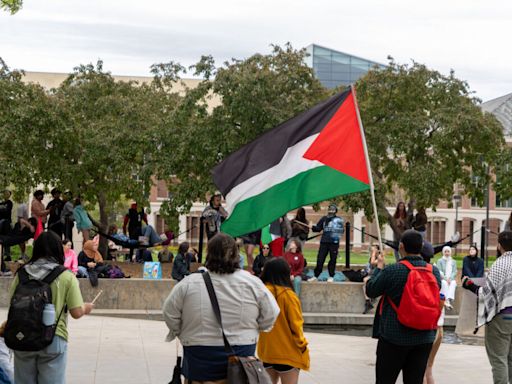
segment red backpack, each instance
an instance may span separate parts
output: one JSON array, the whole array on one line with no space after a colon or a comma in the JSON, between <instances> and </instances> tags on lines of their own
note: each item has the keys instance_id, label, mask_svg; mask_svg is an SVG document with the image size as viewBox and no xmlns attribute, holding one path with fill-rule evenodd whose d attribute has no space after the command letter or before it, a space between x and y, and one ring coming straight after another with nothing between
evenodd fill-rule
<instances>
[{"instance_id":1,"label":"red backpack","mask_svg":"<svg viewBox=\"0 0 512 384\"><path fill-rule=\"evenodd\" d=\"M403 325L407 327L419 330L433 330L437 329L438 320L441 314L440 301L440 290L437 281L433 272L433 268L431 264L421 267L414 266L408 260L403 260L399 262L407 267L410 271L405 285L400 303L398 307L393 302L388 295L386 298L398 316L398 321ZM384 298L381 300L380 315L382 313Z\"/></svg>"}]
</instances>

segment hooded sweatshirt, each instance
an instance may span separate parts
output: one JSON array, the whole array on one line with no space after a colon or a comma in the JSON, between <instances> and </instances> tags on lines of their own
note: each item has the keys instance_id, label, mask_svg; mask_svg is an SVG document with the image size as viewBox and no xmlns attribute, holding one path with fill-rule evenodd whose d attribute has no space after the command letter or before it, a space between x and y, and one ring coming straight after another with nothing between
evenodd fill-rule
<instances>
[{"instance_id":1,"label":"hooded sweatshirt","mask_svg":"<svg viewBox=\"0 0 512 384\"><path fill-rule=\"evenodd\" d=\"M259 357L264 363L289 365L299 369L308 370L310 364L309 351L307 347L308 343L303 332L303 320L301 307L299 299L291 288L267 284L266 286L275 298L281 310L272 330L267 333L264 332L260 333L257 349Z\"/></svg>"}]
</instances>

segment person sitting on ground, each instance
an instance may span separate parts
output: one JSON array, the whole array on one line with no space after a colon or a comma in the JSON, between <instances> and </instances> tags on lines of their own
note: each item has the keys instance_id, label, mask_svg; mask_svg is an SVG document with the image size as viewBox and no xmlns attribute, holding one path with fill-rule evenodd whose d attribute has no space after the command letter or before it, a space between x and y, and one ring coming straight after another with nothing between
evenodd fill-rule
<instances>
[{"instance_id":1,"label":"person sitting on ground","mask_svg":"<svg viewBox=\"0 0 512 384\"><path fill-rule=\"evenodd\" d=\"M14 374L16 383L65 384L68 336L67 321L68 312L74 319L78 319L92 311L94 305L90 303L84 303L82 297L78 282L72 273L67 271L60 274L50 285L56 315L62 313L57 323L55 335L51 344L42 350L33 352L14 351ZM64 254L61 239L52 231L43 233L35 240L31 260L23 267L31 279L42 280L55 268L64 264ZM13 295L19 282L19 271L10 289L10 296ZM67 307L67 311L62 310Z\"/></svg>"},{"instance_id":2,"label":"person sitting on ground","mask_svg":"<svg viewBox=\"0 0 512 384\"><path fill-rule=\"evenodd\" d=\"M90 239L90 231L93 225L88 215L81 202L81 198L79 196L75 199L73 215L76 225L77 231L82 233L84 243Z\"/></svg>"},{"instance_id":3,"label":"person sitting on ground","mask_svg":"<svg viewBox=\"0 0 512 384\"><path fill-rule=\"evenodd\" d=\"M168 245L163 245L161 250L160 250L158 254L158 258L159 262L164 263L172 263L174 259L174 255L173 254L169 249Z\"/></svg>"},{"instance_id":4,"label":"person sitting on ground","mask_svg":"<svg viewBox=\"0 0 512 384\"><path fill-rule=\"evenodd\" d=\"M302 275L304 268L304 258L301 251L300 246L296 241L293 240L289 242L287 251L283 256L289 265L291 271L290 276L293 286L294 291L298 297L300 297L302 277Z\"/></svg>"},{"instance_id":5,"label":"person sitting on ground","mask_svg":"<svg viewBox=\"0 0 512 384\"><path fill-rule=\"evenodd\" d=\"M272 330L267 333L261 333L257 346L258 354L274 384L281 380L281 383L292 384L298 384L300 370L309 370L310 362L308 344L303 331L303 319L300 301L293 292L289 276L293 273L288 264L281 258L274 258L265 264L262 275L262 281L275 298L280 309L279 315Z\"/></svg>"},{"instance_id":6,"label":"person sitting on ground","mask_svg":"<svg viewBox=\"0 0 512 384\"><path fill-rule=\"evenodd\" d=\"M365 306L363 314L367 314L369 312L373 309L372 299L367 296L366 291L366 285L367 281L371 278L373 271L377 265L377 257L380 252L380 248L378 244L374 244L371 249L371 252L366 269L367 274L363 279L363 291L365 298Z\"/></svg>"},{"instance_id":7,"label":"person sitting on ground","mask_svg":"<svg viewBox=\"0 0 512 384\"><path fill-rule=\"evenodd\" d=\"M336 268L336 260L338 255L340 239L344 232L344 220L340 217L336 216L338 209L335 204L330 204L328 208L328 212L327 216L323 216L317 224L312 227L313 232L318 232L323 231L317 257L317 263L314 272L314 277L313 277L307 281L316 281L322 272L325 260L328 254L330 255L330 259L328 263L328 271L329 275L328 282L333 282Z\"/></svg>"},{"instance_id":8,"label":"person sitting on ground","mask_svg":"<svg viewBox=\"0 0 512 384\"><path fill-rule=\"evenodd\" d=\"M177 254L174 260L172 269L171 276L174 280L181 281L186 276L190 275L190 267L191 259L188 253L189 247L190 247L188 242L182 242L178 248Z\"/></svg>"},{"instance_id":9,"label":"person sitting on ground","mask_svg":"<svg viewBox=\"0 0 512 384\"><path fill-rule=\"evenodd\" d=\"M402 235L400 242L399 251L402 256L400 262L385 267L384 256L379 252L377 259L377 266L367 284L367 295L371 298L382 296L375 317L373 331L373 337L378 339L376 369L376 383L395 383L402 370L404 383L413 384L418 384L422 383L429 356L436 334L436 330L419 330L403 325L398 319L397 313L391 304L400 305L411 270L403 262L408 262L414 267L424 267L428 265L420 255L423 244L423 238L419 232L412 230L406 230ZM435 279L437 300L439 300L441 281L439 270L433 267L429 267ZM439 303L434 306L424 308L432 313L437 313Z\"/></svg>"},{"instance_id":10,"label":"person sitting on ground","mask_svg":"<svg viewBox=\"0 0 512 384\"><path fill-rule=\"evenodd\" d=\"M146 248L139 248L141 249L137 249L137 250L132 261L139 263L152 262L153 258L151 250L150 250Z\"/></svg>"},{"instance_id":11,"label":"person sitting on ground","mask_svg":"<svg viewBox=\"0 0 512 384\"><path fill-rule=\"evenodd\" d=\"M491 267L482 286L477 285L467 276L463 278L462 286L477 295L477 317L475 333L481 326L485 325L485 342L486 350L492 370L494 383L510 383L512 376L512 361L511 357L512 343L512 231L503 231L498 236L498 248L502 254Z\"/></svg>"},{"instance_id":12,"label":"person sitting on ground","mask_svg":"<svg viewBox=\"0 0 512 384\"><path fill-rule=\"evenodd\" d=\"M211 278L222 316L222 323L236 355L244 357L254 356L259 332L271 331L279 312L279 308L273 296L260 279L239 268L238 249L234 239L223 233L219 233L208 241L205 266ZM211 304L202 273L193 273L185 278L172 289L163 306L163 316L169 331L167 341L171 341L178 336L183 346L183 356L182 375L190 382L225 382L227 375L228 355L225 349L223 339Z\"/></svg>"},{"instance_id":13,"label":"person sitting on ground","mask_svg":"<svg viewBox=\"0 0 512 384\"><path fill-rule=\"evenodd\" d=\"M462 278L465 276L472 278L477 278L484 277L484 260L478 257L478 250L476 245L471 245L469 249L469 256L464 257L463 261Z\"/></svg>"},{"instance_id":14,"label":"person sitting on ground","mask_svg":"<svg viewBox=\"0 0 512 384\"><path fill-rule=\"evenodd\" d=\"M258 256L255 258L252 269L254 274L259 277L261 277L261 274L264 266L266 262L273 258L273 257L269 244L263 244L260 248L260 252Z\"/></svg>"},{"instance_id":15,"label":"person sitting on ground","mask_svg":"<svg viewBox=\"0 0 512 384\"><path fill-rule=\"evenodd\" d=\"M66 268L70 270L76 275L78 271L78 258L76 254L72 248L72 244L70 240L65 238L62 242L64 250L64 265Z\"/></svg>"},{"instance_id":16,"label":"person sitting on ground","mask_svg":"<svg viewBox=\"0 0 512 384\"><path fill-rule=\"evenodd\" d=\"M78 258L78 276L89 277L93 274L97 275L97 277L108 277L106 275L108 268L104 263L103 259L101 255L98 251L98 244L91 240L87 240L83 246L83 250L79 253Z\"/></svg>"},{"instance_id":17,"label":"person sitting on ground","mask_svg":"<svg viewBox=\"0 0 512 384\"><path fill-rule=\"evenodd\" d=\"M437 261L436 265L439 270L441 274L442 280L442 287L441 291L445 296L445 307L450 310L453 308L453 302L455 298L456 284L457 266L455 260L451 257L452 253L452 249L446 245L442 250L443 257Z\"/></svg>"}]
</instances>

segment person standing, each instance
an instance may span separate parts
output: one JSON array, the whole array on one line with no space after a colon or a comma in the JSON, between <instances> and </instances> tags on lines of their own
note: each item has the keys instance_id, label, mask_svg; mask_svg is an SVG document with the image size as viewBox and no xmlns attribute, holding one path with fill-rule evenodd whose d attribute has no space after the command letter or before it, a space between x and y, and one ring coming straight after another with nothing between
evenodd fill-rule
<instances>
[{"instance_id":1,"label":"person standing","mask_svg":"<svg viewBox=\"0 0 512 384\"><path fill-rule=\"evenodd\" d=\"M130 239L138 241L140 236L142 236L142 223L145 222L148 226L148 220L143 208L139 209L136 202L131 204L131 206L128 211L124 218L123 227L123 234L127 235L127 228L128 230L128 235ZM128 257L130 261L132 261L134 250L134 248L130 248Z\"/></svg>"},{"instance_id":2,"label":"person standing","mask_svg":"<svg viewBox=\"0 0 512 384\"><path fill-rule=\"evenodd\" d=\"M63 208L61 214L61 225L62 223L64 237L70 240L72 245L72 239L74 223L74 206L72 202L72 195L71 191L66 191L63 196Z\"/></svg>"},{"instance_id":3,"label":"person standing","mask_svg":"<svg viewBox=\"0 0 512 384\"><path fill-rule=\"evenodd\" d=\"M413 224L413 228L417 231L421 233L422 237L425 239L427 227L428 219L425 208L421 207L416 214L414 220Z\"/></svg>"},{"instance_id":4,"label":"person standing","mask_svg":"<svg viewBox=\"0 0 512 384\"><path fill-rule=\"evenodd\" d=\"M483 285L477 285L467 276L463 278L462 286L477 295L477 329L485 325L485 345L488 358L492 368L493 380L494 384L507 384L512 382L512 259L512 231L503 231L498 236L498 249L502 254L491 267Z\"/></svg>"},{"instance_id":5,"label":"person standing","mask_svg":"<svg viewBox=\"0 0 512 384\"><path fill-rule=\"evenodd\" d=\"M392 219L393 238L394 242L398 245L400 241L401 236L404 231L411 228L412 214L412 205L410 205L409 210L406 210L406 206L404 202L400 201L397 205L395 212L391 219ZM395 259L397 263L401 259L397 247L394 251Z\"/></svg>"},{"instance_id":6,"label":"person standing","mask_svg":"<svg viewBox=\"0 0 512 384\"><path fill-rule=\"evenodd\" d=\"M11 191L6 189L3 193L4 200L0 203L0 234L6 234L11 231L12 227L12 215L13 203L10 198L11 198ZM5 261L10 261L11 259L10 247L6 245L3 249L3 256Z\"/></svg>"},{"instance_id":7,"label":"person standing","mask_svg":"<svg viewBox=\"0 0 512 384\"><path fill-rule=\"evenodd\" d=\"M44 197L44 192L41 190L36 190L33 194L33 199L31 205L31 214L36 220L40 220L44 228L47 221L47 217L51 210L46 209L42 201Z\"/></svg>"},{"instance_id":8,"label":"person standing","mask_svg":"<svg viewBox=\"0 0 512 384\"><path fill-rule=\"evenodd\" d=\"M298 297L300 297L302 277L305 261L299 244L295 241L291 240L288 245L288 251L284 254L284 258L287 262L290 267L290 278L293 284L294 291Z\"/></svg>"},{"instance_id":9,"label":"person standing","mask_svg":"<svg viewBox=\"0 0 512 384\"><path fill-rule=\"evenodd\" d=\"M258 354L271 378L272 382L276 384L281 380L281 384L298 384L300 370L309 370L310 362L308 344L303 332L303 319L300 301L292 289L289 277L292 273L288 264L281 258L276 258L266 263L261 279L276 300L280 310L279 315L272 330L267 333L261 333L257 346Z\"/></svg>"},{"instance_id":10,"label":"person standing","mask_svg":"<svg viewBox=\"0 0 512 384\"><path fill-rule=\"evenodd\" d=\"M473 277L477 278L484 277L484 260L478 257L478 250L476 246L472 245L469 249L469 255L463 258L463 264L462 277L466 276L471 278Z\"/></svg>"},{"instance_id":11,"label":"person standing","mask_svg":"<svg viewBox=\"0 0 512 384\"><path fill-rule=\"evenodd\" d=\"M61 222L61 216L64 204L60 197L62 192L56 188L53 188L50 192L53 198L47 205L46 208L49 212L48 223L48 229L54 231L61 239L63 234L63 226Z\"/></svg>"},{"instance_id":12,"label":"person standing","mask_svg":"<svg viewBox=\"0 0 512 384\"><path fill-rule=\"evenodd\" d=\"M77 197L75 200L73 215L76 225L77 231L82 233L84 245L89 239L90 237L90 230L92 227L92 222L89 217L87 212L84 208L81 202L81 198Z\"/></svg>"},{"instance_id":13,"label":"person standing","mask_svg":"<svg viewBox=\"0 0 512 384\"><path fill-rule=\"evenodd\" d=\"M222 316L222 323L228 339L237 356L254 356L259 332L270 332L279 314L279 308L274 298L260 279L239 268L238 248L234 239L222 232L210 239L207 245L206 268L211 278ZM213 309L202 273L193 273L186 277L172 289L163 306L163 316L169 331L166 341L172 341L175 337L179 338L183 346L183 359L182 374L191 383L203 382L226 383L228 359L219 325L216 321Z\"/></svg>"},{"instance_id":14,"label":"person standing","mask_svg":"<svg viewBox=\"0 0 512 384\"><path fill-rule=\"evenodd\" d=\"M400 372L402 370L404 383L411 384L422 384L431 348L436 336L437 322L441 313L439 307L441 280L439 272L435 267L427 265L420 255L424 240L419 232L412 230L406 230L402 235L399 247L399 253L403 256L400 261L385 268L383 254L379 253L377 259L377 266L367 284L366 293L371 298L382 296L374 322L373 337L378 339L376 369L376 384L388 384L395 383ZM428 320L429 326L420 328L431 328L422 330L401 323L397 313L403 303L402 299L412 297L403 295L412 270L416 273L422 273L423 278L430 283L428 285L431 296L421 296L426 301L421 301L422 315L418 319L422 321ZM415 272L417 267L427 268L425 272Z\"/></svg>"},{"instance_id":15,"label":"person standing","mask_svg":"<svg viewBox=\"0 0 512 384\"><path fill-rule=\"evenodd\" d=\"M442 251L442 257L437 261L436 265L439 270L441 274L442 280L442 287L441 291L445 296L445 307L450 310L453 309L453 302L455 298L457 268L455 260L451 257L452 251L451 247L445 246Z\"/></svg>"},{"instance_id":16,"label":"person standing","mask_svg":"<svg viewBox=\"0 0 512 384\"><path fill-rule=\"evenodd\" d=\"M327 216L323 216L317 224L312 227L313 232L318 232L323 231L318 252L317 263L313 277L307 281L316 281L322 272L324 263L327 256L329 253L330 258L328 266L329 277L327 281L332 283L335 274L336 260L338 255L340 239L344 232L344 222L342 218L337 216L336 214L338 210L336 204L330 204L328 208L328 212Z\"/></svg>"},{"instance_id":17,"label":"person standing","mask_svg":"<svg viewBox=\"0 0 512 384\"><path fill-rule=\"evenodd\" d=\"M306 212L304 208L300 206L297 211L295 218L291 222L291 236L290 241L294 240L299 243L301 249L304 249L305 242L308 238L309 232L310 231L309 224L306 217Z\"/></svg>"},{"instance_id":18,"label":"person standing","mask_svg":"<svg viewBox=\"0 0 512 384\"><path fill-rule=\"evenodd\" d=\"M20 231L24 229L25 226L24 223L29 221L28 205L24 202L18 202L17 209L16 207L17 224ZM21 252L20 259L25 262L29 260L28 255L26 255L26 242L19 242L20 252Z\"/></svg>"},{"instance_id":19,"label":"person standing","mask_svg":"<svg viewBox=\"0 0 512 384\"><path fill-rule=\"evenodd\" d=\"M261 237L261 229L256 231L252 232L245 235L241 236L243 243L244 250L247 257L247 261L248 271L250 272L252 271L252 267L254 263L254 250L259 243L260 245Z\"/></svg>"},{"instance_id":20,"label":"person standing","mask_svg":"<svg viewBox=\"0 0 512 384\"><path fill-rule=\"evenodd\" d=\"M67 319L68 312L74 319L78 319L92 311L94 305L90 303L84 303L82 297L77 279L72 273L67 271L60 274L50 285L52 296L52 302L55 307L55 314L63 313L58 319L54 338L51 344L42 350L33 352L19 351L14 351L14 367L15 383L20 384L64 384L65 380L68 338ZM61 241L56 234L50 231L42 233L34 243L33 254L29 263L22 267L24 271L31 279L42 280L57 267L64 264L64 253ZM19 283L20 272L18 272L9 291L12 298ZM69 310L64 311L65 307Z\"/></svg>"},{"instance_id":21,"label":"person standing","mask_svg":"<svg viewBox=\"0 0 512 384\"><path fill-rule=\"evenodd\" d=\"M222 200L222 195L220 192L216 191L213 196L211 196L208 206L204 209L201 218L201 225L205 224L207 239L209 240L219 232L220 232L220 227L223 221L227 218L228 214L221 204Z\"/></svg>"}]
</instances>

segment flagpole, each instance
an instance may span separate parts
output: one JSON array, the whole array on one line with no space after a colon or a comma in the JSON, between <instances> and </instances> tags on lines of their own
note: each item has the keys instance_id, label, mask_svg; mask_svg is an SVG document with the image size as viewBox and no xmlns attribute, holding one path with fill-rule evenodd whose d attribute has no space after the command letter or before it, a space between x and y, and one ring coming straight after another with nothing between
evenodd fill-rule
<instances>
[{"instance_id":1,"label":"flagpole","mask_svg":"<svg viewBox=\"0 0 512 384\"><path fill-rule=\"evenodd\" d=\"M375 219L377 226L377 230L379 245L380 249L383 255L383 246L377 208L375 196L373 177L371 169L364 129L360 115L359 109L357 101L355 87L351 83L351 89L353 96L354 102L362 140L369 179L371 195L373 208Z\"/></svg>"}]
</instances>

